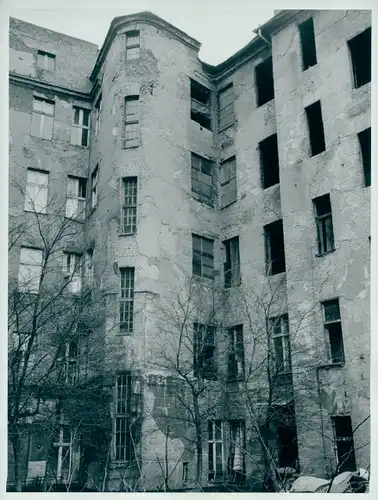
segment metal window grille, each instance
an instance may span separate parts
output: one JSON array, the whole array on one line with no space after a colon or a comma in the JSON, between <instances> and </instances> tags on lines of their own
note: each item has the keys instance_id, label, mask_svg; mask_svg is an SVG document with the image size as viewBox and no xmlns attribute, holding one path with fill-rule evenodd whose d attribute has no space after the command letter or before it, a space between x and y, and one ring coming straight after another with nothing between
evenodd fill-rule
<instances>
[{"instance_id":1,"label":"metal window grille","mask_svg":"<svg viewBox=\"0 0 378 500\"><path fill-rule=\"evenodd\" d=\"M139 96L129 96L125 98L125 148L135 147L139 146L140 140L140 115Z\"/></svg>"},{"instance_id":2,"label":"metal window grille","mask_svg":"<svg viewBox=\"0 0 378 500\"><path fill-rule=\"evenodd\" d=\"M137 177L128 177L123 179L123 197L122 216L121 233L124 235L136 234L137 209Z\"/></svg>"},{"instance_id":3,"label":"metal window grille","mask_svg":"<svg viewBox=\"0 0 378 500\"><path fill-rule=\"evenodd\" d=\"M131 390L132 386L131 381L131 375L128 371L117 374L116 381L115 408L115 459L119 461L126 461L132 459L134 446L133 445L130 424L131 402Z\"/></svg>"},{"instance_id":4,"label":"metal window grille","mask_svg":"<svg viewBox=\"0 0 378 500\"><path fill-rule=\"evenodd\" d=\"M135 273L135 269L130 267L131 268L120 268L120 329L125 332L129 333L133 332L134 299L134 289Z\"/></svg>"}]
</instances>

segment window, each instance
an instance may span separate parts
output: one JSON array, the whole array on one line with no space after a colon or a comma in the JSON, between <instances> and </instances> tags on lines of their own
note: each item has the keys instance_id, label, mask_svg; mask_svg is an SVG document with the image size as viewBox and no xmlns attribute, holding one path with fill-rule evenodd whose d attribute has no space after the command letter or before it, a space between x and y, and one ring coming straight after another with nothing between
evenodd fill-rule
<instances>
[{"instance_id":1,"label":"window","mask_svg":"<svg viewBox=\"0 0 378 500\"><path fill-rule=\"evenodd\" d=\"M189 476L189 462L183 462L182 467L182 483L185 484L188 482Z\"/></svg>"},{"instance_id":2,"label":"window","mask_svg":"<svg viewBox=\"0 0 378 500\"><path fill-rule=\"evenodd\" d=\"M289 326L288 315L286 314L278 317L270 318L270 332L274 349L274 356L273 354L276 374L286 373L291 372L291 352L290 347Z\"/></svg>"},{"instance_id":3,"label":"window","mask_svg":"<svg viewBox=\"0 0 378 500\"><path fill-rule=\"evenodd\" d=\"M213 380L217 379L215 356L215 327L211 325L205 325L198 323L193 324L194 333L193 354L194 358L193 362L194 368L194 376L202 379Z\"/></svg>"},{"instance_id":4,"label":"window","mask_svg":"<svg viewBox=\"0 0 378 500\"><path fill-rule=\"evenodd\" d=\"M328 345L328 357L331 363L344 363L344 351L341 320L339 305L339 299L333 299L323 302L324 321L324 325L326 337L326 341Z\"/></svg>"},{"instance_id":5,"label":"window","mask_svg":"<svg viewBox=\"0 0 378 500\"><path fill-rule=\"evenodd\" d=\"M192 242L193 256L192 260L193 268L193 274L196 275L212 279L213 277L213 251L214 241L210 239L193 234L192 237Z\"/></svg>"},{"instance_id":6,"label":"window","mask_svg":"<svg viewBox=\"0 0 378 500\"><path fill-rule=\"evenodd\" d=\"M95 135L97 136L98 133L100 128L101 115L102 105L102 94L101 92L95 104Z\"/></svg>"},{"instance_id":7,"label":"window","mask_svg":"<svg viewBox=\"0 0 378 500\"><path fill-rule=\"evenodd\" d=\"M98 181L99 167L97 164L94 170L91 175L91 207L93 210L96 206L98 201L98 190L97 185L98 187Z\"/></svg>"},{"instance_id":8,"label":"window","mask_svg":"<svg viewBox=\"0 0 378 500\"><path fill-rule=\"evenodd\" d=\"M85 255L84 270L84 274L85 284L89 286L91 286L93 282L93 249L88 249Z\"/></svg>"},{"instance_id":9,"label":"window","mask_svg":"<svg viewBox=\"0 0 378 500\"><path fill-rule=\"evenodd\" d=\"M223 241L225 255L224 270L225 288L231 288L229 287L240 285L241 281L240 274L240 266L239 243L239 236Z\"/></svg>"},{"instance_id":10,"label":"window","mask_svg":"<svg viewBox=\"0 0 378 500\"><path fill-rule=\"evenodd\" d=\"M266 269L267 275L277 274L285 271L285 257L284 242L283 225L282 220L278 220L264 227L265 241L266 265Z\"/></svg>"},{"instance_id":11,"label":"window","mask_svg":"<svg viewBox=\"0 0 378 500\"><path fill-rule=\"evenodd\" d=\"M87 179L70 176L68 176L67 192L66 209L66 217L69 218L83 220L85 219L85 212L86 190Z\"/></svg>"},{"instance_id":12,"label":"window","mask_svg":"<svg viewBox=\"0 0 378 500\"><path fill-rule=\"evenodd\" d=\"M126 33L126 60L132 60L137 59L139 58L140 46L140 35L139 31L131 31Z\"/></svg>"},{"instance_id":13,"label":"window","mask_svg":"<svg viewBox=\"0 0 378 500\"><path fill-rule=\"evenodd\" d=\"M79 357L79 346L78 339L74 338L64 346L64 350L61 357L57 359L58 379L60 383L72 385L77 381L79 364L78 365Z\"/></svg>"},{"instance_id":14,"label":"window","mask_svg":"<svg viewBox=\"0 0 378 500\"><path fill-rule=\"evenodd\" d=\"M222 163L220 167L221 173L220 177L221 191L221 208L224 208L229 205L237 201L237 192L236 169L236 160L235 155Z\"/></svg>"},{"instance_id":15,"label":"window","mask_svg":"<svg viewBox=\"0 0 378 500\"><path fill-rule=\"evenodd\" d=\"M363 167L364 177L364 181L365 187L371 186L371 128L368 128L359 133L358 136L360 147Z\"/></svg>"},{"instance_id":16,"label":"window","mask_svg":"<svg viewBox=\"0 0 378 500\"><path fill-rule=\"evenodd\" d=\"M223 465L225 461L224 458L223 427L223 423L219 419L214 421L208 421L208 477L209 481L215 481L223 479Z\"/></svg>"},{"instance_id":17,"label":"window","mask_svg":"<svg viewBox=\"0 0 378 500\"><path fill-rule=\"evenodd\" d=\"M133 333L133 325L134 303L134 289L135 273L135 269L130 267L125 268L121 268L120 271L120 330L129 333Z\"/></svg>"},{"instance_id":18,"label":"window","mask_svg":"<svg viewBox=\"0 0 378 500\"><path fill-rule=\"evenodd\" d=\"M230 84L219 92L218 97L219 115L218 120L218 126L219 132L233 125L235 121L234 112L234 97L233 86L234 85Z\"/></svg>"},{"instance_id":19,"label":"window","mask_svg":"<svg viewBox=\"0 0 378 500\"><path fill-rule=\"evenodd\" d=\"M261 106L266 103L274 99L274 91L273 68L272 57L269 57L264 61L257 65L255 69L255 76L257 91L257 106Z\"/></svg>"},{"instance_id":20,"label":"window","mask_svg":"<svg viewBox=\"0 0 378 500\"><path fill-rule=\"evenodd\" d=\"M190 78L191 109L191 120L192 120L198 123L203 127L211 131L211 91L207 88L195 81Z\"/></svg>"},{"instance_id":21,"label":"window","mask_svg":"<svg viewBox=\"0 0 378 500\"><path fill-rule=\"evenodd\" d=\"M84 109L77 107L73 107L74 112L73 121L71 131L71 144L76 145L84 146L88 146L89 130L89 110Z\"/></svg>"},{"instance_id":22,"label":"window","mask_svg":"<svg viewBox=\"0 0 378 500\"><path fill-rule=\"evenodd\" d=\"M334 250L335 249L332 216L330 196L331 195L327 194L314 199L313 202L315 207L316 217L317 230L318 246L318 254L321 255Z\"/></svg>"},{"instance_id":23,"label":"window","mask_svg":"<svg viewBox=\"0 0 378 500\"><path fill-rule=\"evenodd\" d=\"M355 88L358 88L370 82L371 82L371 28L368 28L348 42L351 56L353 71Z\"/></svg>"},{"instance_id":24,"label":"window","mask_svg":"<svg viewBox=\"0 0 378 500\"><path fill-rule=\"evenodd\" d=\"M228 422L229 426L228 452L227 463L229 480L236 483L244 482L246 476L245 465L245 452L246 448L245 431L245 422L242 420L232 420Z\"/></svg>"},{"instance_id":25,"label":"window","mask_svg":"<svg viewBox=\"0 0 378 500\"><path fill-rule=\"evenodd\" d=\"M139 96L129 96L125 98L125 148L130 148L139 146L140 140L140 115Z\"/></svg>"},{"instance_id":26,"label":"window","mask_svg":"<svg viewBox=\"0 0 378 500\"><path fill-rule=\"evenodd\" d=\"M321 105L319 100L306 108L305 108L307 119L311 151L311 156L314 156L326 150L325 143L324 130L322 116Z\"/></svg>"},{"instance_id":27,"label":"window","mask_svg":"<svg viewBox=\"0 0 378 500\"><path fill-rule=\"evenodd\" d=\"M239 325L228 328L228 380L242 380L244 377L245 364L244 355L243 332L243 325Z\"/></svg>"},{"instance_id":28,"label":"window","mask_svg":"<svg viewBox=\"0 0 378 500\"><path fill-rule=\"evenodd\" d=\"M304 71L310 67L316 65L317 61L315 39L313 19L309 17L309 19L300 24L299 27L300 38L302 55L302 70Z\"/></svg>"},{"instance_id":29,"label":"window","mask_svg":"<svg viewBox=\"0 0 378 500\"><path fill-rule=\"evenodd\" d=\"M27 169L27 179L25 201L24 210L28 211L32 211L38 213L46 213L47 209L48 195L48 174L49 173L31 169Z\"/></svg>"},{"instance_id":30,"label":"window","mask_svg":"<svg viewBox=\"0 0 378 500\"><path fill-rule=\"evenodd\" d=\"M296 469L298 472L298 451L297 434L295 412L295 408L293 404L286 405L278 406L273 407L275 418L273 419L277 429L276 436L277 434L278 462L279 467L288 467Z\"/></svg>"},{"instance_id":31,"label":"window","mask_svg":"<svg viewBox=\"0 0 378 500\"><path fill-rule=\"evenodd\" d=\"M51 140L52 139L54 111L55 105L54 101L48 100L43 99L38 97L34 97L33 102L33 109L31 125L31 135L39 138Z\"/></svg>"},{"instance_id":32,"label":"window","mask_svg":"<svg viewBox=\"0 0 378 500\"><path fill-rule=\"evenodd\" d=\"M122 179L123 185L123 195L122 218L122 225L121 234L126 235L131 235L136 233L137 200L137 177L127 177Z\"/></svg>"},{"instance_id":33,"label":"window","mask_svg":"<svg viewBox=\"0 0 378 500\"><path fill-rule=\"evenodd\" d=\"M67 287L71 293L76 294L81 291L81 286L82 282L81 277L81 255L76 253L64 252L63 257L63 274L64 278L68 284Z\"/></svg>"},{"instance_id":34,"label":"window","mask_svg":"<svg viewBox=\"0 0 378 500\"><path fill-rule=\"evenodd\" d=\"M279 161L278 152L277 135L275 134L268 137L259 143L260 156L261 170L261 179L263 190L269 187L279 183Z\"/></svg>"},{"instance_id":35,"label":"window","mask_svg":"<svg viewBox=\"0 0 378 500\"><path fill-rule=\"evenodd\" d=\"M128 372L122 372L117 375L116 379L115 412L115 459L118 461L131 461L134 457L134 449L131 431L131 390L132 386L131 381L131 374Z\"/></svg>"},{"instance_id":36,"label":"window","mask_svg":"<svg viewBox=\"0 0 378 500\"><path fill-rule=\"evenodd\" d=\"M45 70L48 71L54 71L55 69L55 64L56 56L53 54L42 51L39 50L37 56L37 64L40 68Z\"/></svg>"},{"instance_id":37,"label":"window","mask_svg":"<svg viewBox=\"0 0 378 500\"><path fill-rule=\"evenodd\" d=\"M353 432L351 418L350 416L337 416L332 418L333 427L337 461L338 473L349 471L356 471L356 465L354 445Z\"/></svg>"},{"instance_id":38,"label":"window","mask_svg":"<svg viewBox=\"0 0 378 500\"><path fill-rule=\"evenodd\" d=\"M198 155L191 152L191 171L192 191L198 195L199 200L209 205L209 206L213 206L213 162Z\"/></svg>"},{"instance_id":39,"label":"window","mask_svg":"<svg viewBox=\"0 0 378 500\"><path fill-rule=\"evenodd\" d=\"M20 251L20 259L18 281L20 289L25 292L32 293L38 293L39 289L42 270L42 264L43 254L42 250L22 247Z\"/></svg>"},{"instance_id":40,"label":"window","mask_svg":"<svg viewBox=\"0 0 378 500\"><path fill-rule=\"evenodd\" d=\"M52 466L53 470L56 475L57 482L60 483L70 482L71 479L72 457L71 451L72 447L72 435L70 427L61 423L56 430L53 442L52 459Z\"/></svg>"}]
</instances>

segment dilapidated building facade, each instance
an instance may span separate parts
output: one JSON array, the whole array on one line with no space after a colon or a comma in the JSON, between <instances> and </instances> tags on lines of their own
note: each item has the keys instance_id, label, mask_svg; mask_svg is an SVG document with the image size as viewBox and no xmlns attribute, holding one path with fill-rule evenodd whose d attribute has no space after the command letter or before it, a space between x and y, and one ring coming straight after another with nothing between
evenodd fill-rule
<instances>
[{"instance_id":1,"label":"dilapidated building facade","mask_svg":"<svg viewBox=\"0 0 378 500\"><path fill-rule=\"evenodd\" d=\"M199 60L200 43L153 14L145 12L113 19L101 51L93 44L14 19L10 20L10 283L14 302L9 336L25 339L10 365L9 485L40 481L79 485L97 491L153 491L199 487L259 489L272 483L285 468L322 477L369 465L370 261L370 171L371 15L369 11L281 11L257 30L251 42L217 67ZM43 376L44 393L37 392L38 381L28 393L40 402L36 411L20 412L21 394L29 384L27 364L38 357L39 329L58 336L50 372ZM106 410L99 420L89 405L82 414L62 408L88 374L100 375ZM45 303L51 304L52 286L59 297L74 297L50 312L54 326L46 330ZM17 309L32 310L34 340ZM88 415L99 442L82 438ZM75 396L83 403L87 393L85 388ZM64 365L64 377L51 375ZM55 424L46 431L46 414ZM33 356L24 355L34 344ZM33 297L25 307L24 296Z\"/></svg>"}]
</instances>

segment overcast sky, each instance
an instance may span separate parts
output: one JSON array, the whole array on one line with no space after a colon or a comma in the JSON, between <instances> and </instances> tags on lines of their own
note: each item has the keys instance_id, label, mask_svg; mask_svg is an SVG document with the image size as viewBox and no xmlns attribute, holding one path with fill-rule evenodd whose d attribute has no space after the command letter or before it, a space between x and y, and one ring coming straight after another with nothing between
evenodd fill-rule
<instances>
[{"instance_id":1,"label":"overcast sky","mask_svg":"<svg viewBox=\"0 0 378 500\"><path fill-rule=\"evenodd\" d=\"M174 2L169 0L75 0L58 0L21 2L16 2L17 6L10 8L10 15L17 18L60 32L95 43L101 47L111 22L114 17L125 15L145 10L151 11L169 22L199 41L202 45L199 56L204 61L211 64L217 64L230 56L247 43L255 36L253 30L273 16L273 9L268 10L271 4L262 2L255 4L250 0L231 0L227 1L215 0L178 0Z\"/></svg>"}]
</instances>

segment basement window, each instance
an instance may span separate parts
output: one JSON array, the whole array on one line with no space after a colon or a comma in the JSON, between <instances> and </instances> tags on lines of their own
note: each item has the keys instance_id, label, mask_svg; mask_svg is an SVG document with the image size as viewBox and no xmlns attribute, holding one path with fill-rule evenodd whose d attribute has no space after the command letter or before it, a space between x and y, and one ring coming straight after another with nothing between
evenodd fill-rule
<instances>
[{"instance_id":1,"label":"basement window","mask_svg":"<svg viewBox=\"0 0 378 500\"><path fill-rule=\"evenodd\" d=\"M318 255L324 254L334 250L335 248L334 241L334 237L331 205L330 196L331 195L327 194L316 198L313 201L315 207L317 231L318 245Z\"/></svg>"},{"instance_id":2,"label":"basement window","mask_svg":"<svg viewBox=\"0 0 378 500\"><path fill-rule=\"evenodd\" d=\"M39 50L37 56L37 64L41 69L52 72L55 71L55 64L56 56L53 54Z\"/></svg>"},{"instance_id":3,"label":"basement window","mask_svg":"<svg viewBox=\"0 0 378 500\"><path fill-rule=\"evenodd\" d=\"M264 226L265 243L266 263L266 271L267 275L272 275L285 272L285 259L284 242L283 225L282 220L278 220L270 224Z\"/></svg>"},{"instance_id":4,"label":"basement window","mask_svg":"<svg viewBox=\"0 0 378 500\"><path fill-rule=\"evenodd\" d=\"M328 346L328 358L331 364L343 363L345 359L344 356L344 351L342 329L339 304L339 299L334 299L323 302L324 324L326 338L326 342Z\"/></svg>"},{"instance_id":5,"label":"basement window","mask_svg":"<svg viewBox=\"0 0 378 500\"><path fill-rule=\"evenodd\" d=\"M371 28L368 28L348 42L352 63L354 79L354 84L355 88L358 88L370 82L371 82Z\"/></svg>"},{"instance_id":6,"label":"basement window","mask_svg":"<svg viewBox=\"0 0 378 500\"><path fill-rule=\"evenodd\" d=\"M311 151L311 156L315 156L326 150L325 143L324 130L323 123L321 105L320 101L318 101L305 108L307 118Z\"/></svg>"},{"instance_id":7,"label":"basement window","mask_svg":"<svg viewBox=\"0 0 378 500\"><path fill-rule=\"evenodd\" d=\"M236 169L236 157L234 156L224 161L220 166L220 174L221 196L221 208L224 208L233 203L237 201L237 192Z\"/></svg>"},{"instance_id":8,"label":"basement window","mask_svg":"<svg viewBox=\"0 0 378 500\"><path fill-rule=\"evenodd\" d=\"M218 95L218 107L219 111L218 122L218 126L219 132L222 131L231 126L234 125L235 120L234 113L234 99L233 84L231 84L221 90Z\"/></svg>"},{"instance_id":9,"label":"basement window","mask_svg":"<svg viewBox=\"0 0 378 500\"><path fill-rule=\"evenodd\" d=\"M195 81L191 79L190 81L191 85L190 89L191 95L191 119L199 124L206 129L211 130L211 91L207 88Z\"/></svg>"},{"instance_id":10,"label":"basement window","mask_svg":"<svg viewBox=\"0 0 378 500\"><path fill-rule=\"evenodd\" d=\"M363 167L364 177L364 181L365 187L371 186L371 128L368 128L359 133L358 136L360 147Z\"/></svg>"},{"instance_id":11,"label":"basement window","mask_svg":"<svg viewBox=\"0 0 378 500\"><path fill-rule=\"evenodd\" d=\"M302 70L304 71L309 68L317 64L317 60L314 29L313 18L309 18L298 26L300 35L301 48L302 56Z\"/></svg>"},{"instance_id":12,"label":"basement window","mask_svg":"<svg viewBox=\"0 0 378 500\"><path fill-rule=\"evenodd\" d=\"M350 416L336 416L332 418L334 437L335 449L337 460L337 473L339 474L343 472L352 471L356 471L356 463L354 445L353 432L351 418Z\"/></svg>"},{"instance_id":13,"label":"basement window","mask_svg":"<svg viewBox=\"0 0 378 500\"><path fill-rule=\"evenodd\" d=\"M274 91L273 68L272 57L269 58L257 65L255 69L255 76L257 91L257 106L261 106L266 103L274 99Z\"/></svg>"},{"instance_id":14,"label":"basement window","mask_svg":"<svg viewBox=\"0 0 378 500\"><path fill-rule=\"evenodd\" d=\"M200 201L212 207L213 205L213 162L194 153L191 153L191 180L192 192L197 194Z\"/></svg>"},{"instance_id":15,"label":"basement window","mask_svg":"<svg viewBox=\"0 0 378 500\"><path fill-rule=\"evenodd\" d=\"M239 236L232 238L225 241L223 243L225 253L224 272L225 288L229 288L240 285L241 280L240 275L240 266L239 243Z\"/></svg>"},{"instance_id":16,"label":"basement window","mask_svg":"<svg viewBox=\"0 0 378 500\"><path fill-rule=\"evenodd\" d=\"M194 376L202 379L213 380L217 380L215 357L215 327L211 325L206 325L198 323L193 323L194 335L193 351L194 361Z\"/></svg>"},{"instance_id":17,"label":"basement window","mask_svg":"<svg viewBox=\"0 0 378 500\"><path fill-rule=\"evenodd\" d=\"M277 135L275 134L259 142L260 157L261 169L261 176L262 188L265 189L271 186L275 185L279 183L279 161L278 152Z\"/></svg>"}]
</instances>

